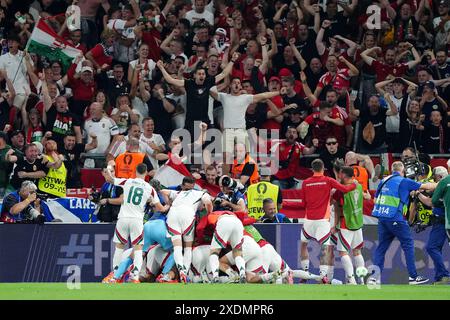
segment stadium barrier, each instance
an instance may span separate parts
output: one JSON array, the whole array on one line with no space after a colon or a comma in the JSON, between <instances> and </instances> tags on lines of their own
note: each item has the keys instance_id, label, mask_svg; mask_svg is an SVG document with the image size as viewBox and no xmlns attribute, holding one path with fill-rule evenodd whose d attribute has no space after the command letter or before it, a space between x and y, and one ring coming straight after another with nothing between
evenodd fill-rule
<instances>
[{"instance_id":1,"label":"stadium barrier","mask_svg":"<svg viewBox=\"0 0 450 320\"><path fill-rule=\"evenodd\" d=\"M114 224L103 223L83 224L71 224L47 223L43 225L23 224L0 224L0 282L61 282L72 281L75 273L79 271L81 282L100 282L104 276L110 272L114 247L111 242L114 230ZM300 268L299 253L301 224L256 224L257 228L261 233L275 248L285 260L291 268L296 269ZM407 283L408 278L404 255L399 242L395 240L386 254L385 267L382 278L383 283ZM429 229L414 235L416 252L416 265L420 274L433 279L434 275L433 263L426 251L426 244L428 237ZM366 226L364 230L365 246L363 253L368 267L372 264L372 257L377 244L377 226ZM311 272L318 273L320 246L315 243L311 243L310 250ZM344 273L340 260L336 257L335 278L344 280ZM444 259L447 269L449 264L450 250L446 244L444 250Z\"/></svg>"}]
</instances>

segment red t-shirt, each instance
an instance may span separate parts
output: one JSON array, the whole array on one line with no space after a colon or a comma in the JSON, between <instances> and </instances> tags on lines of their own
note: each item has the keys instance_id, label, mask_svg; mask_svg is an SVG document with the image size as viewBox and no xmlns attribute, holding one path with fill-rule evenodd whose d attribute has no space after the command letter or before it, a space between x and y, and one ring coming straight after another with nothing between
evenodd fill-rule
<instances>
[{"instance_id":1,"label":"red t-shirt","mask_svg":"<svg viewBox=\"0 0 450 320\"><path fill-rule=\"evenodd\" d=\"M159 31L155 29L152 29L148 31L143 31L142 36L142 41L149 46L149 54L148 58L157 61L161 59L161 51L160 47L161 39L161 35Z\"/></svg>"},{"instance_id":2,"label":"red t-shirt","mask_svg":"<svg viewBox=\"0 0 450 320\"><path fill-rule=\"evenodd\" d=\"M384 63L377 60L372 61L372 65L374 68L377 78L376 82L380 82L385 80L386 79L388 75L392 75L395 77L402 77L408 70L409 69L407 64L405 63L400 63L393 65L389 65Z\"/></svg>"},{"instance_id":3,"label":"red t-shirt","mask_svg":"<svg viewBox=\"0 0 450 320\"><path fill-rule=\"evenodd\" d=\"M336 74L332 75L330 72L326 72L325 74L321 76L317 85L317 87L323 88L329 84L333 86L336 81L338 81L344 85L342 86L349 87L350 85L350 79L351 77L348 68L343 68L337 70Z\"/></svg>"},{"instance_id":4,"label":"red t-shirt","mask_svg":"<svg viewBox=\"0 0 450 320\"><path fill-rule=\"evenodd\" d=\"M328 137L334 134L334 128L335 126L331 123L327 121L320 119L320 112L315 112L310 115L304 120L311 128L312 126L312 134L313 138L317 138L319 141L319 148L323 146L325 142Z\"/></svg>"},{"instance_id":5,"label":"red t-shirt","mask_svg":"<svg viewBox=\"0 0 450 320\"><path fill-rule=\"evenodd\" d=\"M106 64L110 66L112 63L113 57L111 56L106 55L103 47L101 44L97 44L95 47L90 50L90 51L95 62L101 66L104 64Z\"/></svg>"},{"instance_id":6,"label":"red t-shirt","mask_svg":"<svg viewBox=\"0 0 450 320\"><path fill-rule=\"evenodd\" d=\"M275 153L278 157L279 161L283 161L288 159L291 153L289 164L286 169L279 169L277 173L274 176L278 179L282 180L287 179L294 176L297 170L300 165L300 157L305 147L303 144L297 142L293 145L288 145L285 139L275 147L276 153ZM290 151L294 148L292 152Z\"/></svg>"},{"instance_id":7,"label":"red t-shirt","mask_svg":"<svg viewBox=\"0 0 450 320\"><path fill-rule=\"evenodd\" d=\"M269 129L280 130L282 125L275 120L273 119L269 119L265 121L262 126L263 129ZM281 96L277 96L270 99L276 106L278 109L282 109L284 107L284 103L282 98ZM267 112L269 112L271 110L269 106L267 108Z\"/></svg>"},{"instance_id":8,"label":"red t-shirt","mask_svg":"<svg viewBox=\"0 0 450 320\"><path fill-rule=\"evenodd\" d=\"M334 188L343 192L348 192L354 190L357 186L353 184L346 186L339 183L333 178L324 176L323 174L315 173L313 176L305 180L302 185L301 194L305 207L305 218L309 220L314 220L329 219L330 215L330 206L331 190Z\"/></svg>"}]
</instances>

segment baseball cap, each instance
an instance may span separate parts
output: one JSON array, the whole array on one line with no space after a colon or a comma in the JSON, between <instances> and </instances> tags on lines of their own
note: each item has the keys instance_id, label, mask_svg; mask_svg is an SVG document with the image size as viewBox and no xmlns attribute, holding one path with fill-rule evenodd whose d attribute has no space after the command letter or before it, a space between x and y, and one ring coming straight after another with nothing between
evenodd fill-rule
<instances>
[{"instance_id":1,"label":"baseball cap","mask_svg":"<svg viewBox=\"0 0 450 320\"><path fill-rule=\"evenodd\" d=\"M12 138L17 135L20 134L21 134L25 137L24 131L20 130L16 130L12 132L10 136L10 138Z\"/></svg>"},{"instance_id":2,"label":"baseball cap","mask_svg":"<svg viewBox=\"0 0 450 320\"><path fill-rule=\"evenodd\" d=\"M433 82L429 80L424 83L424 87L427 87L433 90L434 88L435 90L435 86L434 82Z\"/></svg>"},{"instance_id":3,"label":"baseball cap","mask_svg":"<svg viewBox=\"0 0 450 320\"><path fill-rule=\"evenodd\" d=\"M89 66L83 66L81 69L81 71L82 73L87 71L89 72L93 72L93 69Z\"/></svg>"},{"instance_id":4,"label":"baseball cap","mask_svg":"<svg viewBox=\"0 0 450 320\"><path fill-rule=\"evenodd\" d=\"M441 0L439 3L439 5L443 5L444 6L449 7L450 5L448 0Z\"/></svg>"},{"instance_id":5,"label":"baseball cap","mask_svg":"<svg viewBox=\"0 0 450 320\"><path fill-rule=\"evenodd\" d=\"M282 68L279 72L278 76L281 78L282 77L288 77L293 76L293 74L290 70L286 68Z\"/></svg>"},{"instance_id":6,"label":"baseball cap","mask_svg":"<svg viewBox=\"0 0 450 320\"><path fill-rule=\"evenodd\" d=\"M272 76L269 80L269 82L276 81L279 83L281 83L281 82L280 78L276 76Z\"/></svg>"},{"instance_id":7,"label":"baseball cap","mask_svg":"<svg viewBox=\"0 0 450 320\"><path fill-rule=\"evenodd\" d=\"M227 33L225 29L223 28L217 28L216 30L216 34L220 34L226 37L227 35Z\"/></svg>"}]
</instances>

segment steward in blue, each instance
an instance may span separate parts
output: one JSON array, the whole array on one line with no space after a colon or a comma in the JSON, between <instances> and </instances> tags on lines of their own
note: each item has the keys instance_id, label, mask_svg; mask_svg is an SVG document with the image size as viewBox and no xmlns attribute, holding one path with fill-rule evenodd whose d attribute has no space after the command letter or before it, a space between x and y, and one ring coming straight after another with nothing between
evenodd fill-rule
<instances>
[{"instance_id":1,"label":"steward in blue","mask_svg":"<svg viewBox=\"0 0 450 320\"><path fill-rule=\"evenodd\" d=\"M409 284L419 284L427 282L429 280L417 275L417 271L415 266L414 243L408 223L405 217L407 211L410 193L419 189L428 190L433 190L435 184L428 183L422 184L410 179L404 177L404 166L402 162L398 161L392 164L392 175L385 178L380 182L375 195L375 205L371 216L378 217L378 232L379 244L375 251L374 258L374 264L380 268L380 273L383 271L385 255L395 237L400 241L401 247L404 252L409 275ZM371 277L368 282L378 282L378 280Z\"/></svg>"}]
</instances>

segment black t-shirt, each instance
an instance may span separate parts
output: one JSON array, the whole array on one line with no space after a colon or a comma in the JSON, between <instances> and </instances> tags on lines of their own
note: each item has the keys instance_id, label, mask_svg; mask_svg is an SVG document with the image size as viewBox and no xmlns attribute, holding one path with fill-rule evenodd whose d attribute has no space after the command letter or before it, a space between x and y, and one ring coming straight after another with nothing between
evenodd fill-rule
<instances>
[{"instance_id":1,"label":"black t-shirt","mask_svg":"<svg viewBox=\"0 0 450 320\"><path fill-rule=\"evenodd\" d=\"M215 77L207 76L202 85L197 85L194 79L189 79L184 81L185 84L184 87L186 91L187 102L186 103L186 126L190 125L195 121L202 121L209 124L210 122L208 115L209 99L209 92L212 87L215 86Z\"/></svg>"},{"instance_id":2,"label":"black t-shirt","mask_svg":"<svg viewBox=\"0 0 450 320\"><path fill-rule=\"evenodd\" d=\"M313 73L310 67L308 65L305 69L305 73L307 77L307 83L312 92L314 92L321 77L325 72L324 73L323 69L318 73Z\"/></svg>"},{"instance_id":3,"label":"black t-shirt","mask_svg":"<svg viewBox=\"0 0 450 320\"><path fill-rule=\"evenodd\" d=\"M61 113L56 110L56 106L54 104L47 113L47 123L46 130L52 132L52 139L56 141L58 145L63 144L63 140L69 131L75 134L74 127L80 127L81 123L79 118L74 114L70 112Z\"/></svg>"},{"instance_id":4,"label":"black t-shirt","mask_svg":"<svg viewBox=\"0 0 450 320\"><path fill-rule=\"evenodd\" d=\"M171 113L167 112L163 105L163 101L159 99L153 97L147 102L148 108L148 115L154 119L155 127L154 131L162 135L165 139L170 137L173 131L171 117ZM176 101L169 99L165 99L175 107L176 105Z\"/></svg>"},{"instance_id":5,"label":"black t-shirt","mask_svg":"<svg viewBox=\"0 0 450 320\"><path fill-rule=\"evenodd\" d=\"M363 138L362 142L366 148L373 149L381 146L385 142L386 134L386 115L387 109L385 109L380 107L378 114L372 115L369 111L369 107L366 107L361 110L361 130L364 130L365 126L371 121L373 125L375 130L375 136L372 144L368 144Z\"/></svg>"},{"instance_id":6,"label":"black t-shirt","mask_svg":"<svg viewBox=\"0 0 450 320\"><path fill-rule=\"evenodd\" d=\"M435 111L439 111L444 120L446 119L446 112L445 112L443 107L440 102L436 99L433 100L429 102L424 103L422 108L421 113L425 115L425 119L424 124L426 125L430 124L430 117L432 112Z\"/></svg>"},{"instance_id":7,"label":"black t-shirt","mask_svg":"<svg viewBox=\"0 0 450 320\"><path fill-rule=\"evenodd\" d=\"M16 190L19 189L23 181L28 180L32 181L37 185L39 179L25 178L18 178L18 172L22 171L30 173L31 172L43 171L47 173L49 169L42 163L42 159L36 159L33 164L28 162L25 157L20 157L16 163L11 180L11 184Z\"/></svg>"},{"instance_id":8,"label":"black t-shirt","mask_svg":"<svg viewBox=\"0 0 450 320\"><path fill-rule=\"evenodd\" d=\"M67 172L67 178L66 182L67 184L67 188L75 188L80 186L80 176L79 172L78 167L80 156L85 150L86 145L83 143L76 143L72 150L65 149L63 145L58 148L58 152L64 156L64 164L66 168Z\"/></svg>"},{"instance_id":9,"label":"black t-shirt","mask_svg":"<svg viewBox=\"0 0 450 320\"><path fill-rule=\"evenodd\" d=\"M325 168L327 169L330 174L334 177L333 166L333 162L337 159L344 160L347 152L348 151L344 148L339 146L336 153L334 154L330 154L326 148L326 147L323 148L320 153L319 157L324 163Z\"/></svg>"},{"instance_id":10,"label":"black t-shirt","mask_svg":"<svg viewBox=\"0 0 450 320\"><path fill-rule=\"evenodd\" d=\"M262 128L263 123L267 120L267 105L263 103L258 103L253 114L246 112L245 116L246 124L246 129L255 128L260 129L258 128Z\"/></svg>"},{"instance_id":11,"label":"black t-shirt","mask_svg":"<svg viewBox=\"0 0 450 320\"><path fill-rule=\"evenodd\" d=\"M3 100L4 101L0 102L0 130L3 130L4 126L9 123L9 115L11 107L10 106L6 100L2 98Z\"/></svg>"},{"instance_id":12,"label":"black t-shirt","mask_svg":"<svg viewBox=\"0 0 450 320\"><path fill-rule=\"evenodd\" d=\"M303 119L304 118L311 113L311 109L306 103L304 99L302 98L297 94L293 95L295 96L290 97L286 95L283 96L283 101L285 105L294 104L298 105L297 106L296 110L300 111L302 115ZM291 108L289 112L292 112Z\"/></svg>"},{"instance_id":13,"label":"black t-shirt","mask_svg":"<svg viewBox=\"0 0 450 320\"><path fill-rule=\"evenodd\" d=\"M292 127L297 128L303 120L301 120L298 122L294 122L291 120L291 116L289 114L289 116L284 118L281 124L280 137L280 138L284 138L286 135L286 134L288 127ZM304 140L300 139L298 140L302 141Z\"/></svg>"},{"instance_id":14,"label":"black t-shirt","mask_svg":"<svg viewBox=\"0 0 450 320\"><path fill-rule=\"evenodd\" d=\"M312 58L317 57L315 58L320 58L315 43L316 34L313 30L309 30L309 35L306 41L299 41L296 45L297 48L301 54L304 60L308 63L310 62Z\"/></svg>"},{"instance_id":15,"label":"black t-shirt","mask_svg":"<svg viewBox=\"0 0 450 320\"><path fill-rule=\"evenodd\" d=\"M423 142L423 149L424 153L431 154L437 154L441 153L441 143L445 153L445 149L444 142L446 141L445 136L445 130L440 127L442 126L437 126L430 124L424 126L425 128L422 136Z\"/></svg>"}]
</instances>

